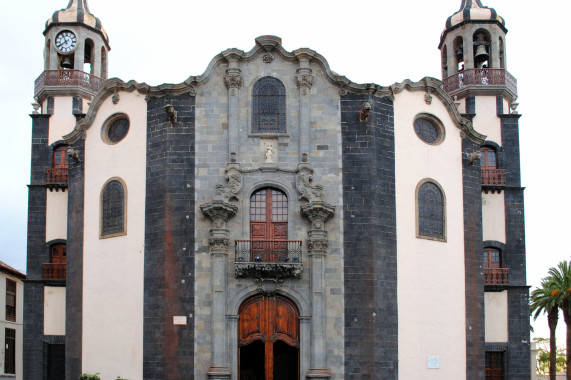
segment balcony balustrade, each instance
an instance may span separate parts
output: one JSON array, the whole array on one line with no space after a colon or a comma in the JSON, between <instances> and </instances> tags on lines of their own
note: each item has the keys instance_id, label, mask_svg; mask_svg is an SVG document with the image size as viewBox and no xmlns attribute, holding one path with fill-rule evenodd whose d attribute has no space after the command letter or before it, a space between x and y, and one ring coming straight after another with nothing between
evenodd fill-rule
<instances>
[{"instance_id":1,"label":"balcony balustrade","mask_svg":"<svg viewBox=\"0 0 571 380\"><path fill-rule=\"evenodd\" d=\"M503 69L481 68L483 69L467 69L459 72L443 80L443 89L449 93L462 89L468 86L506 86L514 95L517 94L517 79L510 74L507 70Z\"/></svg>"},{"instance_id":2,"label":"balcony balustrade","mask_svg":"<svg viewBox=\"0 0 571 380\"><path fill-rule=\"evenodd\" d=\"M56 191L59 189L63 189L67 188L68 184L68 168L46 168L46 186L51 189L56 189Z\"/></svg>"},{"instance_id":3,"label":"balcony balustrade","mask_svg":"<svg viewBox=\"0 0 571 380\"><path fill-rule=\"evenodd\" d=\"M483 187L494 188L498 188L505 187L506 181L505 169L481 169L482 185Z\"/></svg>"},{"instance_id":4,"label":"balcony balustrade","mask_svg":"<svg viewBox=\"0 0 571 380\"><path fill-rule=\"evenodd\" d=\"M66 263L44 263L43 266L43 280L61 280L66 281Z\"/></svg>"},{"instance_id":5,"label":"balcony balustrade","mask_svg":"<svg viewBox=\"0 0 571 380\"><path fill-rule=\"evenodd\" d=\"M301 260L302 256L301 246L303 241L295 240L235 240L235 269L236 277L275 278L300 278L303 268Z\"/></svg>"},{"instance_id":6,"label":"balcony balustrade","mask_svg":"<svg viewBox=\"0 0 571 380\"><path fill-rule=\"evenodd\" d=\"M509 268L484 268L484 285L505 285L509 284Z\"/></svg>"},{"instance_id":7,"label":"balcony balustrade","mask_svg":"<svg viewBox=\"0 0 571 380\"><path fill-rule=\"evenodd\" d=\"M95 76L80 70L46 70L35 81L35 93L36 98L46 87L56 87L60 89L68 87L73 87L84 90L93 95L97 93L101 89L104 79Z\"/></svg>"}]
</instances>

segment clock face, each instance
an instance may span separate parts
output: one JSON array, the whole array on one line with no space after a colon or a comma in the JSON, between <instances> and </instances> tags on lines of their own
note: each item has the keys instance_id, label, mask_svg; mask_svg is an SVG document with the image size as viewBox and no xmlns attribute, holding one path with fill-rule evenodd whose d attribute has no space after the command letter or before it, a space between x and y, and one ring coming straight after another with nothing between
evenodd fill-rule
<instances>
[{"instance_id":1,"label":"clock face","mask_svg":"<svg viewBox=\"0 0 571 380\"><path fill-rule=\"evenodd\" d=\"M77 39L74 33L70 31L62 31L56 36L55 43L56 48L62 52L69 52L71 51L76 47Z\"/></svg>"}]
</instances>

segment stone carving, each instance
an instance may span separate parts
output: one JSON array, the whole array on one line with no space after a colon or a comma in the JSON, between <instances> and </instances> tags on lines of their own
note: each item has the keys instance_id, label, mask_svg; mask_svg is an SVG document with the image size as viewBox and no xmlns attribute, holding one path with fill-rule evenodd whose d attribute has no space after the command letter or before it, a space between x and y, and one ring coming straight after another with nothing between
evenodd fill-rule
<instances>
[{"instance_id":1,"label":"stone carving","mask_svg":"<svg viewBox=\"0 0 571 380\"><path fill-rule=\"evenodd\" d=\"M347 91L343 86L341 89L340 87L339 94L341 96L346 96L348 92Z\"/></svg>"},{"instance_id":2,"label":"stone carving","mask_svg":"<svg viewBox=\"0 0 571 380\"><path fill-rule=\"evenodd\" d=\"M454 99L453 97L455 107L457 108L455 109L459 109L459 107L461 104L460 100L459 102L458 99L457 95L454 95Z\"/></svg>"},{"instance_id":3,"label":"stone carving","mask_svg":"<svg viewBox=\"0 0 571 380\"><path fill-rule=\"evenodd\" d=\"M308 68L300 68L296 71L297 73L295 79L297 88L302 90L302 95L307 95L308 91L312 87L314 78L312 74L312 70Z\"/></svg>"},{"instance_id":4,"label":"stone carving","mask_svg":"<svg viewBox=\"0 0 571 380\"><path fill-rule=\"evenodd\" d=\"M237 194L238 194L242 187L242 175L239 163L233 162L229 162L225 171L225 178L227 182L226 184L218 184L216 187L214 199L217 200L221 200L225 202L228 202L232 200L238 200ZM232 160L232 153L231 158Z\"/></svg>"},{"instance_id":5,"label":"stone carving","mask_svg":"<svg viewBox=\"0 0 571 380\"><path fill-rule=\"evenodd\" d=\"M282 288L283 284L283 280L275 279L271 279L261 278L254 281L262 294L269 296L276 294L278 290Z\"/></svg>"},{"instance_id":6,"label":"stone carving","mask_svg":"<svg viewBox=\"0 0 571 380\"><path fill-rule=\"evenodd\" d=\"M474 153L469 153L467 156L467 161L469 165L473 165L475 162L479 162L481 158L481 152L472 152Z\"/></svg>"},{"instance_id":7,"label":"stone carving","mask_svg":"<svg viewBox=\"0 0 571 380\"><path fill-rule=\"evenodd\" d=\"M266 146L265 153L265 162L268 163L273 163L274 161L273 157L274 155L274 151L273 144L269 144Z\"/></svg>"},{"instance_id":8,"label":"stone carving","mask_svg":"<svg viewBox=\"0 0 571 380\"><path fill-rule=\"evenodd\" d=\"M296 278L298 279L302 277L303 269L303 263L266 263L244 262L235 262L234 264L235 274L236 278L244 278L251 277L259 279L263 281L274 280L288 278Z\"/></svg>"},{"instance_id":9,"label":"stone carving","mask_svg":"<svg viewBox=\"0 0 571 380\"><path fill-rule=\"evenodd\" d=\"M115 93L112 97L112 102L114 105L118 104L118 103L120 99L119 93Z\"/></svg>"},{"instance_id":10,"label":"stone carving","mask_svg":"<svg viewBox=\"0 0 571 380\"><path fill-rule=\"evenodd\" d=\"M308 249L311 255L312 254L318 253L325 254L326 254L328 249L328 240L326 239L309 239L308 242Z\"/></svg>"},{"instance_id":11,"label":"stone carving","mask_svg":"<svg viewBox=\"0 0 571 380\"><path fill-rule=\"evenodd\" d=\"M367 102L364 102L362 106L360 112L360 122L364 122L368 121L368 120L370 113L371 108L371 104Z\"/></svg>"},{"instance_id":12,"label":"stone carving","mask_svg":"<svg viewBox=\"0 0 571 380\"><path fill-rule=\"evenodd\" d=\"M229 238L219 237L212 237L210 238L209 239L209 244L211 252L226 252L228 249L230 242Z\"/></svg>"},{"instance_id":13,"label":"stone carving","mask_svg":"<svg viewBox=\"0 0 571 380\"><path fill-rule=\"evenodd\" d=\"M518 109L519 103L517 101L517 96L512 103L510 103L511 114L518 114L517 107Z\"/></svg>"},{"instance_id":14,"label":"stone carving","mask_svg":"<svg viewBox=\"0 0 571 380\"><path fill-rule=\"evenodd\" d=\"M323 185L313 183L313 171L309 162L303 161L298 166L298 172L296 176L296 188L300 195L299 199L303 199L309 202L316 201L314 200L323 201L324 200ZM306 161L307 160L307 156L305 156Z\"/></svg>"},{"instance_id":15,"label":"stone carving","mask_svg":"<svg viewBox=\"0 0 571 380\"><path fill-rule=\"evenodd\" d=\"M170 123L176 123L177 121L177 112L172 105L168 104L165 106L164 106L168 119Z\"/></svg>"},{"instance_id":16,"label":"stone carving","mask_svg":"<svg viewBox=\"0 0 571 380\"><path fill-rule=\"evenodd\" d=\"M324 230L325 225L326 221L334 215L335 211L335 206L334 206L322 201L313 201L301 207L301 214L310 220L312 224L312 228L315 230Z\"/></svg>"},{"instance_id":17,"label":"stone carving","mask_svg":"<svg viewBox=\"0 0 571 380\"><path fill-rule=\"evenodd\" d=\"M197 95L197 92L195 87L194 86L190 86L189 92L189 96L194 97Z\"/></svg>"},{"instance_id":18,"label":"stone carving","mask_svg":"<svg viewBox=\"0 0 571 380\"><path fill-rule=\"evenodd\" d=\"M272 63L275 58L274 54L271 53L271 52L267 52L261 56L262 59L264 63Z\"/></svg>"},{"instance_id":19,"label":"stone carving","mask_svg":"<svg viewBox=\"0 0 571 380\"><path fill-rule=\"evenodd\" d=\"M224 77L224 81L226 86L230 91L232 96L236 94L236 90L243 86L243 78L241 74L241 70L236 68L230 68L226 70L226 74Z\"/></svg>"},{"instance_id":20,"label":"stone carving","mask_svg":"<svg viewBox=\"0 0 571 380\"><path fill-rule=\"evenodd\" d=\"M427 89L427 93L425 95L425 103L429 105L431 105L433 97L432 97L430 89Z\"/></svg>"},{"instance_id":21,"label":"stone carving","mask_svg":"<svg viewBox=\"0 0 571 380\"><path fill-rule=\"evenodd\" d=\"M237 206L231 203L226 202L219 200L215 200L211 202L201 205L200 208L204 215L209 218L212 222L214 229L221 229L225 228L226 224L231 218L235 216L238 210Z\"/></svg>"}]
</instances>

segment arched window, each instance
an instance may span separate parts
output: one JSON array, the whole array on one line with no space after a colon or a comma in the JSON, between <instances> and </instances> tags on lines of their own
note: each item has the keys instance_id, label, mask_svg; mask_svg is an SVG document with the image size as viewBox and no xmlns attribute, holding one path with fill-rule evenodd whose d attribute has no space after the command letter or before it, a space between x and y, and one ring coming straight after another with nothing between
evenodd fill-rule
<instances>
[{"instance_id":1,"label":"arched window","mask_svg":"<svg viewBox=\"0 0 571 380\"><path fill-rule=\"evenodd\" d=\"M495 248L484 248L483 255L484 263L484 267L485 269L494 268L500 268L502 267L501 256L501 251Z\"/></svg>"},{"instance_id":2,"label":"arched window","mask_svg":"<svg viewBox=\"0 0 571 380\"><path fill-rule=\"evenodd\" d=\"M483 146L481 149L481 167L483 170L490 169L497 169L497 156L495 150L492 148L487 146Z\"/></svg>"},{"instance_id":3,"label":"arched window","mask_svg":"<svg viewBox=\"0 0 571 380\"><path fill-rule=\"evenodd\" d=\"M417 236L437 240L445 240L445 201L443 193L437 184L429 181L424 181L417 189Z\"/></svg>"},{"instance_id":4,"label":"arched window","mask_svg":"<svg viewBox=\"0 0 571 380\"><path fill-rule=\"evenodd\" d=\"M118 179L112 179L103 188L101 196L101 237L111 237L119 235L124 235L126 232L125 223L126 225L125 210L125 190L123 185Z\"/></svg>"},{"instance_id":5,"label":"arched window","mask_svg":"<svg viewBox=\"0 0 571 380\"><path fill-rule=\"evenodd\" d=\"M264 77L257 82L254 86L252 96L252 133L286 133L286 116L285 87L278 79L271 77Z\"/></svg>"}]
</instances>

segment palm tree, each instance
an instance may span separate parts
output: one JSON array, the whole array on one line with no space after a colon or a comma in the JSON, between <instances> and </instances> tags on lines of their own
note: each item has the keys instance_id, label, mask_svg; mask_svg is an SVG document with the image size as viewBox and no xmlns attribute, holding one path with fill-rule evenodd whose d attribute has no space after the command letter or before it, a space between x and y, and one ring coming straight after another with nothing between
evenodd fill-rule
<instances>
[{"instance_id":1,"label":"palm tree","mask_svg":"<svg viewBox=\"0 0 571 380\"><path fill-rule=\"evenodd\" d=\"M558 296L560 292L552 282L548 279L542 279L541 287L534 290L531 295L531 312L535 321L541 313L546 313L548 318L548 324L550 333L549 373L550 380L556 380L556 337L555 333L559 315L559 309L558 304L559 300Z\"/></svg>"},{"instance_id":2,"label":"palm tree","mask_svg":"<svg viewBox=\"0 0 571 380\"><path fill-rule=\"evenodd\" d=\"M549 269L549 281L556 287L558 300L557 302L560 309L562 310L567 329L566 339L567 351L566 359L567 365L567 374L566 379L571 380L571 371L570 367L571 361L571 335L571 267L567 261L561 261L557 267L553 267Z\"/></svg>"}]
</instances>

